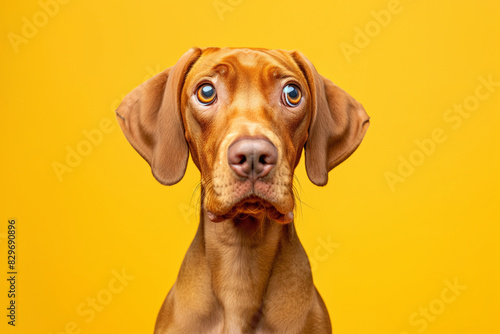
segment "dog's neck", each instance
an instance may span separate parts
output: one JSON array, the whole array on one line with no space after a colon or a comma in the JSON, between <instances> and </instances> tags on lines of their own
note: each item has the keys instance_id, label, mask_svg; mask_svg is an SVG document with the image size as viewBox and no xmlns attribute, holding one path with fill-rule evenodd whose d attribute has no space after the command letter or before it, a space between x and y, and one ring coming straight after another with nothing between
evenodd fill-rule
<instances>
[{"instance_id":1,"label":"dog's neck","mask_svg":"<svg viewBox=\"0 0 500 334\"><path fill-rule=\"evenodd\" d=\"M278 259L282 249L293 238L294 228L293 223L283 225L267 218L264 213L259 217L248 217L242 220L236 219L215 223L210 220L206 211L202 207L198 235L204 242L205 257L211 277L213 293L222 306L224 313L226 328L232 328L237 332L246 327L251 328L258 325L263 299L272 273L272 269Z\"/></svg>"}]
</instances>

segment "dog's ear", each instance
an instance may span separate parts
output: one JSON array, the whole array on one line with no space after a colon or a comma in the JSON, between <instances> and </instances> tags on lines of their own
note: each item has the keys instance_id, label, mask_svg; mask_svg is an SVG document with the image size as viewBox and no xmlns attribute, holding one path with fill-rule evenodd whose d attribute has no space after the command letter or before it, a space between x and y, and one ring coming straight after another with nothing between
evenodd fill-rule
<instances>
[{"instance_id":1,"label":"dog's ear","mask_svg":"<svg viewBox=\"0 0 500 334\"><path fill-rule=\"evenodd\" d=\"M293 52L292 56L303 72L308 82L312 99L312 116L307 141L305 145L305 163L308 176L313 183L319 186L325 185L328 181L328 172L349 157L361 143L369 125L369 118L362 105L343 90L319 74L309 60L297 52Z\"/></svg>"},{"instance_id":2,"label":"dog's ear","mask_svg":"<svg viewBox=\"0 0 500 334\"><path fill-rule=\"evenodd\" d=\"M175 65L156 75L136 88L127 95L116 110L116 116L121 128L129 142L150 165L154 176L159 182L165 185L172 185L180 181L184 175L189 155L188 145L185 138L180 108L180 96L186 75L192 65L200 57L201 49L193 48L183 55Z\"/></svg>"}]
</instances>

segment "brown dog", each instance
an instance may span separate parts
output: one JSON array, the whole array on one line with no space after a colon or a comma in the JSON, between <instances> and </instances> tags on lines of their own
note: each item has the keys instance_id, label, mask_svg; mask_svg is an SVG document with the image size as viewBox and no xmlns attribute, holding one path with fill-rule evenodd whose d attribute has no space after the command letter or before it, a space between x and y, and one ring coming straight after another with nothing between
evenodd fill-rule
<instances>
[{"instance_id":1,"label":"brown dog","mask_svg":"<svg viewBox=\"0 0 500 334\"><path fill-rule=\"evenodd\" d=\"M313 183L321 186L327 183L329 171L350 156L360 143L369 125L369 118L360 103L330 81L318 74L312 64L298 52L260 49L194 48L183 55L176 65L155 76L129 93L116 111L118 121L129 142L151 166L153 174L160 183L170 185L177 183L184 176L189 152L201 173L201 216L199 228L183 262L176 282L168 294L157 318L155 333L314 333L331 333L331 325L326 307L313 282L308 258L294 230L293 218L294 198L292 183L294 170L305 147L305 162L308 175Z\"/></svg>"}]
</instances>

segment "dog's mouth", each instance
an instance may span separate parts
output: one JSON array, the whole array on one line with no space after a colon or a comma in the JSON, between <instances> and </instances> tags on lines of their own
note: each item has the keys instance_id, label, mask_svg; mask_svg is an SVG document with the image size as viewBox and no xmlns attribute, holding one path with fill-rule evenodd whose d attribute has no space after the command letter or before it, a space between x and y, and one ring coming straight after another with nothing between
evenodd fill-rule
<instances>
[{"instance_id":1,"label":"dog's mouth","mask_svg":"<svg viewBox=\"0 0 500 334\"><path fill-rule=\"evenodd\" d=\"M279 211L270 203L256 196L251 196L244 199L239 202L223 215L219 215L207 210L209 219L213 222L219 222L230 219L243 220L249 217L262 218L267 217L282 224L289 224L294 218L293 212L283 213Z\"/></svg>"}]
</instances>

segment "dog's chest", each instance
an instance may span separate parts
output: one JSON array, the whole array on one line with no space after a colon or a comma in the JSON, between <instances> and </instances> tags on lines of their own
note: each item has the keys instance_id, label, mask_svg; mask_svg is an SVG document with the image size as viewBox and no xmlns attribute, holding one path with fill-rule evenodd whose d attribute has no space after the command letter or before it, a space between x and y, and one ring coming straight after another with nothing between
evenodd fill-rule
<instances>
[{"instance_id":1,"label":"dog's chest","mask_svg":"<svg viewBox=\"0 0 500 334\"><path fill-rule=\"evenodd\" d=\"M222 307L224 316L221 322L224 329L223 333L264 333L260 329L264 320L263 315L261 311L269 278L271 273L272 262L268 260L274 258L267 253L274 250L259 246L253 247L236 247L230 245L218 247L218 251L225 255L221 256L217 255L215 257L218 270L214 272L212 277L214 290L216 296ZM216 327L219 329L221 324L218 323Z\"/></svg>"}]
</instances>

